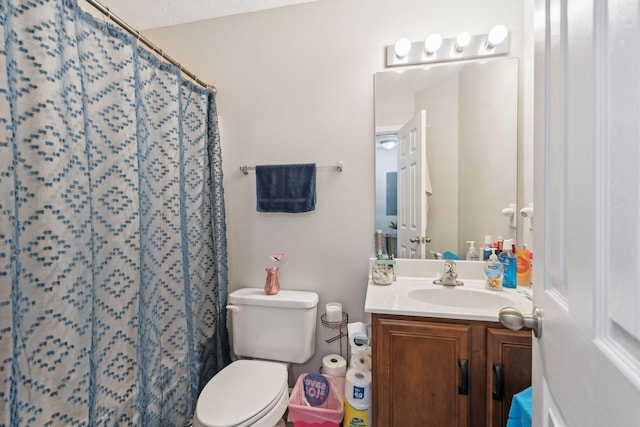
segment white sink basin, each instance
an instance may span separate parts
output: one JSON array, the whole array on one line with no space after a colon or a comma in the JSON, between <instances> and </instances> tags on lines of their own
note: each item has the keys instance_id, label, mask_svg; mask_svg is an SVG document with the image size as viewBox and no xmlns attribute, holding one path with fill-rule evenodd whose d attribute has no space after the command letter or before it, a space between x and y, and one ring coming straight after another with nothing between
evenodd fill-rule
<instances>
[{"instance_id":1,"label":"white sink basin","mask_svg":"<svg viewBox=\"0 0 640 427\"><path fill-rule=\"evenodd\" d=\"M365 303L365 312L389 314L476 320L497 322L499 311L505 307L513 307L524 313L532 313L532 301L520 292L514 289L506 289L502 291L486 290L484 280L461 278L465 286L447 287L433 284L434 277L405 277L399 276L391 285L383 286L374 284L370 281L367 287L367 293Z\"/></svg>"},{"instance_id":2,"label":"white sink basin","mask_svg":"<svg viewBox=\"0 0 640 427\"><path fill-rule=\"evenodd\" d=\"M485 308L494 307L498 310L503 307L509 306L513 304L512 300L493 291L486 291L471 289L466 289L459 287L444 287L440 288L418 289L407 292L409 297L428 304L433 304L451 307L470 308Z\"/></svg>"}]
</instances>

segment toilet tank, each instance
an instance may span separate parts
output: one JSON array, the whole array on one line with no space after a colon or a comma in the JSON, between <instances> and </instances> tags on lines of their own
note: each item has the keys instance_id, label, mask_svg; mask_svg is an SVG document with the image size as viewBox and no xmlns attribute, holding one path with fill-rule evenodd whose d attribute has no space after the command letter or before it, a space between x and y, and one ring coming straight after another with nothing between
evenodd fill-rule
<instances>
[{"instance_id":1,"label":"toilet tank","mask_svg":"<svg viewBox=\"0 0 640 427\"><path fill-rule=\"evenodd\" d=\"M234 353L238 356L294 363L303 363L309 360L315 353L315 347L318 295L314 292L282 290L277 295L266 295L262 288L243 288L230 293L228 300L228 308L231 313L231 321Z\"/></svg>"}]
</instances>

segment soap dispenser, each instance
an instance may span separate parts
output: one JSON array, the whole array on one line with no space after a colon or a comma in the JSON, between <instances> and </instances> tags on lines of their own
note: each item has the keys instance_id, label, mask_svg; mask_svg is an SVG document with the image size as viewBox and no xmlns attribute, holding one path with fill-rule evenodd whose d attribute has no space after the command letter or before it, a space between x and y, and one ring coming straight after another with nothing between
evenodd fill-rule
<instances>
[{"instance_id":1,"label":"soap dispenser","mask_svg":"<svg viewBox=\"0 0 640 427\"><path fill-rule=\"evenodd\" d=\"M474 245L475 245L475 241L467 241L470 245L467 252L466 256L466 260L477 261L479 260L479 254Z\"/></svg>"},{"instance_id":2,"label":"soap dispenser","mask_svg":"<svg viewBox=\"0 0 640 427\"><path fill-rule=\"evenodd\" d=\"M491 248L491 254L488 261L485 264L486 289L495 290L502 290L503 272L503 264L498 260L498 256L495 254L496 248Z\"/></svg>"}]
</instances>

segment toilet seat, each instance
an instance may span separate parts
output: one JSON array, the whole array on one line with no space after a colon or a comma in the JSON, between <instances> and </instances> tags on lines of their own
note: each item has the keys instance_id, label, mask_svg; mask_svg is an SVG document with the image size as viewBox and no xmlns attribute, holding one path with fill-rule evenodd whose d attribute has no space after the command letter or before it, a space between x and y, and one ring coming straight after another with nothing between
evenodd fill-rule
<instances>
[{"instance_id":1,"label":"toilet seat","mask_svg":"<svg viewBox=\"0 0 640 427\"><path fill-rule=\"evenodd\" d=\"M210 380L200 394L196 408L197 425L209 427L239 427L252 425L257 423L271 411L278 407L283 407L282 412L274 415L276 419L283 416L288 400L288 377L286 365L276 362L253 360L238 360L227 366Z\"/></svg>"}]
</instances>

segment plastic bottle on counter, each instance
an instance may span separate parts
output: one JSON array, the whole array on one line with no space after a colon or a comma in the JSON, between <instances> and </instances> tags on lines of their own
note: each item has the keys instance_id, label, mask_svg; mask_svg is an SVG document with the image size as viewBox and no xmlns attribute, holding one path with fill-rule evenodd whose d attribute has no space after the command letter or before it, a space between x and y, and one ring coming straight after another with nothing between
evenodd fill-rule
<instances>
[{"instance_id":1,"label":"plastic bottle on counter","mask_svg":"<svg viewBox=\"0 0 640 427\"><path fill-rule=\"evenodd\" d=\"M475 241L467 241L470 245L466 254L466 260L477 261L479 260L479 254L476 248L475 247Z\"/></svg>"},{"instance_id":2,"label":"plastic bottle on counter","mask_svg":"<svg viewBox=\"0 0 640 427\"><path fill-rule=\"evenodd\" d=\"M492 253L491 249L492 245L491 235L486 235L484 239L483 254L483 260L485 261L489 260L489 258Z\"/></svg>"},{"instance_id":3,"label":"plastic bottle on counter","mask_svg":"<svg viewBox=\"0 0 640 427\"><path fill-rule=\"evenodd\" d=\"M532 283L531 266L531 254L529 250L525 248L516 248L517 280L517 286L526 287L530 287Z\"/></svg>"},{"instance_id":4,"label":"plastic bottle on counter","mask_svg":"<svg viewBox=\"0 0 640 427\"><path fill-rule=\"evenodd\" d=\"M485 265L486 288L493 290L502 290L503 286L503 264L498 260L498 256L495 254L496 248L491 248L491 254Z\"/></svg>"},{"instance_id":5,"label":"plastic bottle on counter","mask_svg":"<svg viewBox=\"0 0 640 427\"><path fill-rule=\"evenodd\" d=\"M504 270L503 279L503 287L515 289L517 286L517 265L515 249L515 245L513 244L511 239L508 239L503 242L503 249L498 256L499 260L503 265Z\"/></svg>"}]
</instances>

